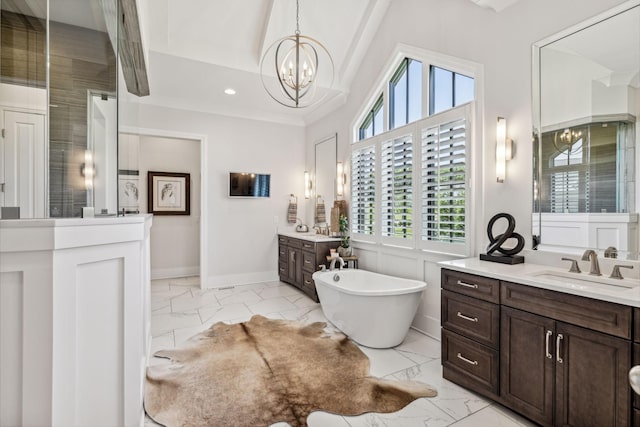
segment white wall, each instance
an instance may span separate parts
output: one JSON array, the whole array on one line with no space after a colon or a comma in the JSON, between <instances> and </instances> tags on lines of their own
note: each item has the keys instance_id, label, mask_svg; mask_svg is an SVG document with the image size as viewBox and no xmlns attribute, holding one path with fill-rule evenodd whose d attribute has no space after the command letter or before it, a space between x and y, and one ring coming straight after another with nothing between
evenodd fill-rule
<instances>
[{"instance_id":1,"label":"white wall","mask_svg":"<svg viewBox=\"0 0 640 427\"><path fill-rule=\"evenodd\" d=\"M201 135L205 140L203 170L206 210L207 214L203 228L207 246L206 263L207 278L202 280L203 286L208 287L250 283L266 280L277 280L277 248L276 229L290 227L286 222L286 210L290 193L296 193L299 203L299 216L303 216L306 205L303 194L303 177L305 158L304 128L277 124L255 120L226 117L218 115L180 110L143 104L123 104L121 106L121 125L125 128L140 128L142 133L157 131ZM228 194L228 175L229 171L242 172L257 172L271 174L271 197L260 199L229 199ZM154 230L158 225L158 221L154 221Z\"/></svg>"},{"instance_id":2,"label":"white wall","mask_svg":"<svg viewBox=\"0 0 640 427\"><path fill-rule=\"evenodd\" d=\"M522 0L498 13L474 5L466 0L404 0L392 2L353 82L346 104L338 110L308 127L306 136L308 154L312 148L312 142L331 132L338 132L338 159L349 163L349 145L352 139L351 123L369 97L378 77L397 44L401 43L432 51L443 53L484 65L484 99L480 107L485 116L480 118L483 131L477 143L482 154L482 182L474 182L473 191L481 191L482 206L479 212L474 212L474 225L479 237L474 256L483 251L489 241L483 233L488 219L498 212L510 212L517 220L517 230L527 239L527 247L531 246L531 200L532 176L531 47L533 43L623 2L619 0L585 0L578 2L559 2L552 0ZM425 280L429 285L414 323L416 327L434 336L439 336L440 324L440 272L435 262L445 258L439 255L360 244L355 244L356 250L361 256L360 267ZM495 183L495 129L497 116L507 117L508 134L516 143L515 158L508 163L506 183ZM312 158L309 154L307 160L309 167Z\"/></svg>"}]
</instances>

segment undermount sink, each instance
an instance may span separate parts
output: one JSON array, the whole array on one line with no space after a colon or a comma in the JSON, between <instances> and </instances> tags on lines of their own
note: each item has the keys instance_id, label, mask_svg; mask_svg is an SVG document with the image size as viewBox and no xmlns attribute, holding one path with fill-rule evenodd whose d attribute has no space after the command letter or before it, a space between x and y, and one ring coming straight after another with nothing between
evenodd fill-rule
<instances>
[{"instance_id":1,"label":"undermount sink","mask_svg":"<svg viewBox=\"0 0 640 427\"><path fill-rule=\"evenodd\" d=\"M529 275L535 278L553 282L554 285L572 289L598 291L596 290L611 291L625 291L640 287L640 281L632 279L612 279L605 276L592 276L585 273L575 273L549 270L532 273Z\"/></svg>"},{"instance_id":2,"label":"undermount sink","mask_svg":"<svg viewBox=\"0 0 640 427\"><path fill-rule=\"evenodd\" d=\"M297 233L291 237L294 237L311 240L317 240L330 238L330 236L325 235L321 234L317 234L313 232L300 232L302 233Z\"/></svg>"}]
</instances>

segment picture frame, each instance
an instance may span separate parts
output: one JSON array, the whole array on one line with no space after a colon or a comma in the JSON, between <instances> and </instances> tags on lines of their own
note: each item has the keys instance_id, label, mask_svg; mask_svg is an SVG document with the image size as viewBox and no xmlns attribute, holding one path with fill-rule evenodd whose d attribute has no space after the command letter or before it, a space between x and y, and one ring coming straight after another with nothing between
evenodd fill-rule
<instances>
[{"instance_id":1,"label":"picture frame","mask_svg":"<svg viewBox=\"0 0 640 427\"><path fill-rule=\"evenodd\" d=\"M118 181L118 209L120 210L124 209L125 213L132 214L137 214L140 210L140 178L138 170L119 170Z\"/></svg>"},{"instance_id":2,"label":"picture frame","mask_svg":"<svg viewBox=\"0 0 640 427\"><path fill-rule=\"evenodd\" d=\"M190 173L184 173L148 171L148 213L156 215L190 215Z\"/></svg>"}]
</instances>

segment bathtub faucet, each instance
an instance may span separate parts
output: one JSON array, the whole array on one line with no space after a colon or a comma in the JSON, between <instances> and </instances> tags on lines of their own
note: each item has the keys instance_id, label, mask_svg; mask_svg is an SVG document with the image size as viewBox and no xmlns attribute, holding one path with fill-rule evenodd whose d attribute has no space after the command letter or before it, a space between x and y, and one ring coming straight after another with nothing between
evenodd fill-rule
<instances>
[{"instance_id":1,"label":"bathtub faucet","mask_svg":"<svg viewBox=\"0 0 640 427\"><path fill-rule=\"evenodd\" d=\"M343 258L339 256L337 257L332 259L331 261L329 270L334 270L335 268L336 261L338 261L340 265L339 266L339 270L343 269L345 262Z\"/></svg>"}]
</instances>

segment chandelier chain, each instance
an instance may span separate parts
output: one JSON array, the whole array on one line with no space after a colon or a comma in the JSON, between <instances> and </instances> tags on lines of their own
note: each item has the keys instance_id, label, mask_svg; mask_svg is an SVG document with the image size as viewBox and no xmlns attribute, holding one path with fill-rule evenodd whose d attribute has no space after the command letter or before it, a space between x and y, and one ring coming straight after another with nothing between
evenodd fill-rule
<instances>
[{"instance_id":1,"label":"chandelier chain","mask_svg":"<svg viewBox=\"0 0 640 427\"><path fill-rule=\"evenodd\" d=\"M299 25L299 0L296 0L296 34L300 34Z\"/></svg>"}]
</instances>

